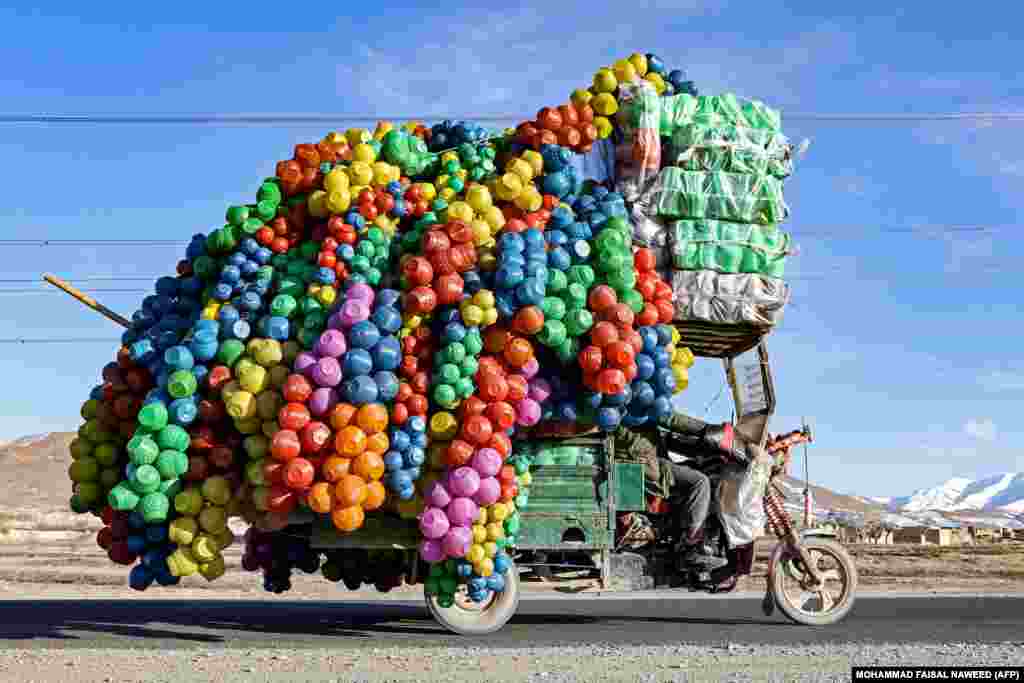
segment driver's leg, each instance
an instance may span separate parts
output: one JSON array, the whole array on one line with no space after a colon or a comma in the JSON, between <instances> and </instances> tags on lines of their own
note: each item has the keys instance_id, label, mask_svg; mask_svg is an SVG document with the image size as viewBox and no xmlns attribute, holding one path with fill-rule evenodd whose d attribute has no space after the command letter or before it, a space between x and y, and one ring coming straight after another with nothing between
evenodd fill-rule
<instances>
[{"instance_id":1,"label":"driver's leg","mask_svg":"<svg viewBox=\"0 0 1024 683\"><path fill-rule=\"evenodd\" d=\"M725 559L717 556L704 542L704 528L710 505L711 485L707 476L692 468L672 463L672 471L675 481L673 506L681 512L680 519L683 531L678 548L681 567L703 567L709 570L728 564Z\"/></svg>"},{"instance_id":2,"label":"driver's leg","mask_svg":"<svg viewBox=\"0 0 1024 683\"><path fill-rule=\"evenodd\" d=\"M709 509L711 488L708 477L695 469L671 462L671 466L674 482L671 503L682 515L680 521L683 525L684 544L690 546L698 544L702 539L702 532Z\"/></svg>"}]
</instances>

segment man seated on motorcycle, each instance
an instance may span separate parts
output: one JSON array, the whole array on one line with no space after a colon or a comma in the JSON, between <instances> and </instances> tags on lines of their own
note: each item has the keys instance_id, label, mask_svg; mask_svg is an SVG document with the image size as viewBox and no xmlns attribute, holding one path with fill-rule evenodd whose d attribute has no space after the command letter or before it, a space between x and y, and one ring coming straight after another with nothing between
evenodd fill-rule
<instances>
[{"instance_id":1,"label":"man seated on motorcycle","mask_svg":"<svg viewBox=\"0 0 1024 683\"><path fill-rule=\"evenodd\" d=\"M682 563L686 565L709 565L718 564L717 559L707 554L703 548L705 522L709 511L711 495L711 484L707 476L694 468L659 457L660 441L657 424L647 424L636 427L619 427L614 434L616 453L627 454L644 465L646 490L649 495L668 500L681 530L680 546ZM704 424L680 414L674 414L659 421L662 427L676 432L691 433Z\"/></svg>"}]
</instances>

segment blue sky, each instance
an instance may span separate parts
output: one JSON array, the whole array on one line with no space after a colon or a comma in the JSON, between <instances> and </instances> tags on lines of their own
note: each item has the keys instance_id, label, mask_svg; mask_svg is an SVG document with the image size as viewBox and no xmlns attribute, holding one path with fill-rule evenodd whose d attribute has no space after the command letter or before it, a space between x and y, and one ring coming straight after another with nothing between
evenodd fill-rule
<instances>
[{"instance_id":1,"label":"blue sky","mask_svg":"<svg viewBox=\"0 0 1024 683\"><path fill-rule=\"evenodd\" d=\"M507 7L493 2L454 12L407 3L363 4L373 16L330 16L325 9L288 12L255 3L181 3L121 7L64 3L1 8L0 113L260 113L333 112L386 115L522 115L566 101L573 88L587 85L594 69L637 50L657 52L671 67L685 69L703 93L737 92L782 109L785 133L812 143L785 189L793 214L787 225L802 249L789 266L795 300L770 343L779 395L776 430L790 430L806 414L817 430L810 465L814 482L863 495L899 495L946 478L1024 470L1024 432L1018 416L1024 392L1020 282L1015 268L1024 256L1019 215L1024 206L1024 122L827 122L786 119L786 113L916 113L1024 110L1024 77L1012 58L1020 49L1013 37L1024 11L1010 8L968 12L955 3L857 3L847 16L824 9L822 3L695 1L606 5L568 2ZM2 239L181 239L219 225L227 204L250 200L260 180L298 143L318 139L329 126L117 126L0 124ZM111 344L0 346L0 441L43 430L75 428L79 405L113 353ZM68 278L111 275L147 277L170 273L184 246L137 248L0 247L3 279L34 278L46 270ZM115 326L60 294L0 294L0 337L117 337ZM686 403L700 417L721 387L721 367L707 360L694 371ZM141 294L102 294L108 306L130 315ZM708 419L729 419L727 395L707 410ZM97 287L141 287L149 284L120 282ZM949 230L949 226L982 226L986 231Z\"/></svg>"}]
</instances>

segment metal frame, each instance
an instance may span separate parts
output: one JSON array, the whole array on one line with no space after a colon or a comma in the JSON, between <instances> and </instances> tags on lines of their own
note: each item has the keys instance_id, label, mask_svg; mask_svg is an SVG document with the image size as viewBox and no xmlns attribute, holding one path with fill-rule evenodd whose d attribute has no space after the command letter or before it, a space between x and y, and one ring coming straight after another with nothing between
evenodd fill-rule
<instances>
[{"instance_id":1,"label":"metal frame","mask_svg":"<svg viewBox=\"0 0 1024 683\"><path fill-rule=\"evenodd\" d=\"M776 408L776 398L765 338L772 328L746 324L721 324L699 321L675 322L676 328L680 336L680 345L689 348L695 357L722 359L726 377L732 391L736 413L736 428L744 438L764 449L767 439L768 423ZM734 360L742 354L756 348L758 354L765 399L765 408L746 414L743 408L743 402L736 376Z\"/></svg>"},{"instance_id":2,"label":"metal frame","mask_svg":"<svg viewBox=\"0 0 1024 683\"><path fill-rule=\"evenodd\" d=\"M699 321L685 321L674 324L681 337L681 345L689 348L695 357L712 358L733 358L757 346L772 329L748 324L722 324Z\"/></svg>"},{"instance_id":3,"label":"metal frame","mask_svg":"<svg viewBox=\"0 0 1024 683\"><path fill-rule=\"evenodd\" d=\"M612 542L611 546L600 550L600 588L607 590L611 584L611 556L615 543L615 536L617 528L616 487L617 478L616 467L616 457L614 439L610 434L605 439L605 469L607 497L609 536Z\"/></svg>"},{"instance_id":4,"label":"metal frame","mask_svg":"<svg viewBox=\"0 0 1024 683\"><path fill-rule=\"evenodd\" d=\"M745 414L742 397L736 375L734 360L739 355L723 358L723 364L728 382L732 391L736 410L736 430L746 439L762 448L766 446L769 422L776 408L776 395L769 360L766 342L762 340L757 344L758 362L764 391L765 407Z\"/></svg>"}]
</instances>

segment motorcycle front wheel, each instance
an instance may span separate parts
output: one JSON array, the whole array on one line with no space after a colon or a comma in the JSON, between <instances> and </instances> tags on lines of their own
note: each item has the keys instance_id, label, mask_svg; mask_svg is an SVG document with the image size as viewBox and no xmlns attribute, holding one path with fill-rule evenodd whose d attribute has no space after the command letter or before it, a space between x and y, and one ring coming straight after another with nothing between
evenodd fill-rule
<instances>
[{"instance_id":1,"label":"motorcycle front wheel","mask_svg":"<svg viewBox=\"0 0 1024 683\"><path fill-rule=\"evenodd\" d=\"M776 605L790 620L804 625L825 626L838 623L848 615L854 605L858 576L854 561L844 547L834 541L818 538L802 540L803 546L824 581L819 587L814 585L799 556L794 553L783 553L772 570L770 590Z\"/></svg>"}]
</instances>

